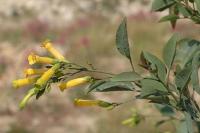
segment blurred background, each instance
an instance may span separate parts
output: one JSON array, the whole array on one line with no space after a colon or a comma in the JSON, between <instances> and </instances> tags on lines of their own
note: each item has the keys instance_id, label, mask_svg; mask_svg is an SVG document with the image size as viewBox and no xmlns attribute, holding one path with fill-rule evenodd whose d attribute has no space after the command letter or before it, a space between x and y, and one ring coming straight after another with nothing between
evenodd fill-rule
<instances>
[{"instance_id":1,"label":"blurred background","mask_svg":"<svg viewBox=\"0 0 200 133\"><path fill-rule=\"evenodd\" d=\"M162 47L174 31L178 32L183 36L199 39L199 31L196 25L187 21L178 22L176 29L172 29L169 23L158 23L159 17L165 14L151 12L151 0L57 0L0 0L0 133L89 133L129 133L133 132L140 133L155 133L157 130L154 125L156 120L160 119L160 114L155 109L153 105L141 100L132 101L110 111L96 107L86 108L73 107L73 98L91 98L100 99L113 102L120 102L129 100L133 98L135 94L128 92L100 93L87 96L82 87L72 89L63 93L59 91L58 87L54 86L51 92L45 95L38 100L32 100L24 110L19 111L18 104L30 87L25 88L18 90L12 88L12 80L24 77L23 70L28 68L27 56L32 50L40 55L47 55L46 51L40 47L42 42L46 39L51 39L56 48L62 52L68 60L84 65L90 63L99 70L117 73L131 70L128 60L120 55L115 47L115 34L118 26L124 15L128 18L128 30L134 64L137 65L139 60L139 55L142 50L150 51L156 55L161 56ZM137 110L141 113L149 116L136 127L129 127L121 124L123 120L130 117L132 108ZM160 130L173 132L173 125L170 123L160 127ZM142 69L136 67L136 70L142 72Z\"/></svg>"}]
</instances>

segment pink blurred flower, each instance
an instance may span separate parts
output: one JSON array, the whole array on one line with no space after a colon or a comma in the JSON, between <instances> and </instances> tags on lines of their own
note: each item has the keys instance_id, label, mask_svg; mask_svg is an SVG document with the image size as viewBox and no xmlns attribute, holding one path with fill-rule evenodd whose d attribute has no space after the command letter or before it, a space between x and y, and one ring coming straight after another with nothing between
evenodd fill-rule
<instances>
[{"instance_id":1,"label":"pink blurred flower","mask_svg":"<svg viewBox=\"0 0 200 133\"><path fill-rule=\"evenodd\" d=\"M80 37L80 44L85 47L88 47L90 45L90 41L89 37L85 36L84 35L81 39Z\"/></svg>"}]
</instances>

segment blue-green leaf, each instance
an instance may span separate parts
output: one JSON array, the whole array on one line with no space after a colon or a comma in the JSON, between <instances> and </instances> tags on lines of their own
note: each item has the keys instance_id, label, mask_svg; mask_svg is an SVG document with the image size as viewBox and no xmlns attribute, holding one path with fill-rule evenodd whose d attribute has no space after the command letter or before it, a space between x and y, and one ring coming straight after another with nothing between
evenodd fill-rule
<instances>
[{"instance_id":1,"label":"blue-green leaf","mask_svg":"<svg viewBox=\"0 0 200 133\"><path fill-rule=\"evenodd\" d=\"M131 60L129 45L128 39L127 26L126 18L124 18L124 19L119 26L117 30L116 37L116 45L118 50L121 54L125 56L130 60Z\"/></svg>"},{"instance_id":2,"label":"blue-green leaf","mask_svg":"<svg viewBox=\"0 0 200 133\"><path fill-rule=\"evenodd\" d=\"M174 4L175 4L175 1L173 0L154 0L152 4L152 10L155 11L162 11L166 9L167 8L168 8Z\"/></svg>"},{"instance_id":3,"label":"blue-green leaf","mask_svg":"<svg viewBox=\"0 0 200 133\"><path fill-rule=\"evenodd\" d=\"M179 16L172 14L170 15L168 15L163 17L158 21L161 22L171 21L175 21L180 18L179 17Z\"/></svg>"},{"instance_id":4,"label":"blue-green leaf","mask_svg":"<svg viewBox=\"0 0 200 133\"><path fill-rule=\"evenodd\" d=\"M97 81L99 82L95 83L90 87L89 88L90 93L92 91L98 92L102 92L117 91L133 91L134 89L134 85L130 82L125 82L109 81Z\"/></svg>"},{"instance_id":5,"label":"blue-green leaf","mask_svg":"<svg viewBox=\"0 0 200 133\"><path fill-rule=\"evenodd\" d=\"M142 78L138 73L134 72L124 72L122 73L121 73L115 76L110 79L112 81L131 81L129 82L133 81L137 81L142 79Z\"/></svg>"},{"instance_id":6,"label":"blue-green leaf","mask_svg":"<svg viewBox=\"0 0 200 133\"><path fill-rule=\"evenodd\" d=\"M197 52L196 53L193 58L192 63L192 69L191 80L193 87L193 88L196 92L200 94L200 90L199 77L198 72L200 65L200 52L199 51Z\"/></svg>"},{"instance_id":7,"label":"blue-green leaf","mask_svg":"<svg viewBox=\"0 0 200 133\"><path fill-rule=\"evenodd\" d=\"M188 39L181 39L183 40L179 41L178 46L178 50L177 48L176 54L175 61L179 64L180 68L184 68L186 65L191 64L193 57L194 56L196 52L200 50L200 42L196 40Z\"/></svg>"},{"instance_id":8,"label":"blue-green leaf","mask_svg":"<svg viewBox=\"0 0 200 133\"><path fill-rule=\"evenodd\" d=\"M181 70L179 70L181 71L177 73L175 77L175 83L178 89L181 91L184 89L189 81L191 74L192 71L191 66L186 66L188 67L185 67Z\"/></svg>"},{"instance_id":9,"label":"blue-green leaf","mask_svg":"<svg viewBox=\"0 0 200 133\"><path fill-rule=\"evenodd\" d=\"M196 8L197 6L197 10L200 14L200 0L195 0Z\"/></svg>"},{"instance_id":10,"label":"blue-green leaf","mask_svg":"<svg viewBox=\"0 0 200 133\"><path fill-rule=\"evenodd\" d=\"M160 59L148 52L142 52L141 57L142 65L146 67L150 70L151 70L153 74L154 72L157 77L158 75L158 77L164 84L166 76L167 71L166 73L166 68L162 61Z\"/></svg>"},{"instance_id":11,"label":"blue-green leaf","mask_svg":"<svg viewBox=\"0 0 200 133\"><path fill-rule=\"evenodd\" d=\"M171 69L171 67L173 63L176 51L176 46L178 41L178 37L177 34L174 34L169 40L165 46L163 50L163 57L164 61L168 68L169 69Z\"/></svg>"},{"instance_id":12,"label":"blue-green leaf","mask_svg":"<svg viewBox=\"0 0 200 133\"><path fill-rule=\"evenodd\" d=\"M156 80L152 79L144 79L142 80L141 81L141 86L142 86L141 90L141 94L140 94L142 98L149 97L147 96L161 94L166 94L164 95L168 94L167 88L160 82Z\"/></svg>"}]
</instances>

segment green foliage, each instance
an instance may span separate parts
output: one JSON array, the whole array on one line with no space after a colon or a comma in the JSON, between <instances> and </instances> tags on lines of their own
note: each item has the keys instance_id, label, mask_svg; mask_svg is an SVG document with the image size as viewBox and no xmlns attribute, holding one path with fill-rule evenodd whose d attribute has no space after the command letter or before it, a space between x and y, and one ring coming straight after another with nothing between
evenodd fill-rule
<instances>
[{"instance_id":1,"label":"green foliage","mask_svg":"<svg viewBox=\"0 0 200 133\"><path fill-rule=\"evenodd\" d=\"M142 78L138 73L134 72L125 72L121 73L115 76L110 79L112 81L128 81L130 82L133 81L131 82L141 80Z\"/></svg>"},{"instance_id":2,"label":"green foliage","mask_svg":"<svg viewBox=\"0 0 200 133\"><path fill-rule=\"evenodd\" d=\"M119 52L123 55L128 58L131 64L133 71L134 69L131 58L129 44L128 37L127 28L127 24L126 19L125 17L119 26L116 33L116 46Z\"/></svg>"},{"instance_id":3,"label":"green foliage","mask_svg":"<svg viewBox=\"0 0 200 133\"><path fill-rule=\"evenodd\" d=\"M171 69L175 56L176 52L176 47L178 39L177 35L176 34L172 36L167 43L164 48L163 53L163 58L165 63L169 70Z\"/></svg>"},{"instance_id":4,"label":"green foliage","mask_svg":"<svg viewBox=\"0 0 200 133\"><path fill-rule=\"evenodd\" d=\"M168 93L167 88L160 82L156 80L152 79L144 79L142 80L141 81L141 86L142 86L141 90L141 94L140 94L142 98L146 98L144 97L148 98L148 96L153 95L167 95Z\"/></svg>"},{"instance_id":5,"label":"green foliage","mask_svg":"<svg viewBox=\"0 0 200 133\"><path fill-rule=\"evenodd\" d=\"M166 9L167 8L168 8L174 4L176 2L173 0L154 0L152 4L152 10L155 11L162 11Z\"/></svg>"},{"instance_id":6,"label":"green foliage","mask_svg":"<svg viewBox=\"0 0 200 133\"><path fill-rule=\"evenodd\" d=\"M54 70L52 74L51 70L49 75L43 77L48 77L41 85L35 84L31 90L27 94L21 102L20 107L24 107L29 99L34 95L37 99L46 92L50 91L51 85L53 83L59 83L74 77L83 72L87 75L94 75L90 73L102 74L104 78L98 78L95 76L85 76L89 77L87 91L88 93L122 91L137 91L136 99L145 99L152 103L154 103L161 114L170 118L167 120L162 120L157 122L157 126L161 125L166 122L169 121L180 123L176 127L177 133L194 133L193 123L199 123L200 119L200 110L196 100L193 98L194 91L200 93L199 77L198 72L200 65L200 42L192 39L179 39L178 35L174 34L167 42L163 50L163 59L160 59L151 53L143 51L140 57L140 66L146 70L144 75L135 71L131 57L128 38L127 25L126 18L124 18L118 28L116 34L116 45L118 52L129 59L133 71L116 74L106 72L97 70L93 67L89 68L75 63L70 62L64 59L56 59L56 63L59 67ZM186 18L200 24L200 4L199 0L154 0L152 4L152 11L160 11L169 10L169 14L160 19L160 22L169 21L174 29L177 20ZM140 122L142 117L137 112L133 112L132 117L122 122L123 124L135 126ZM100 105L103 107L112 105L112 107L123 105L123 103L117 104L106 102ZM78 79L69 83L76 85L83 81L83 79ZM87 100L82 100L81 105L89 105ZM89 100L91 105L96 105L95 101ZM50 64L49 69L53 68L56 64ZM175 115L179 112L180 116ZM68 86L64 84L65 87Z\"/></svg>"},{"instance_id":7,"label":"green foliage","mask_svg":"<svg viewBox=\"0 0 200 133\"><path fill-rule=\"evenodd\" d=\"M155 76L156 77L160 79L164 84L166 76L167 73L166 68L164 64L160 59L148 52L142 52L141 55L141 59L140 59L142 64L140 65L151 72L150 73L154 74Z\"/></svg>"},{"instance_id":8,"label":"green foliage","mask_svg":"<svg viewBox=\"0 0 200 133\"><path fill-rule=\"evenodd\" d=\"M134 87L132 83L128 82L113 81L109 81L109 80L107 81L103 81L103 83L99 83L100 81L98 83L94 83L95 85L92 84L89 88L89 92L93 91L97 92L101 92L116 91L133 91L134 89Z\"/></svg>"}]
</instances>

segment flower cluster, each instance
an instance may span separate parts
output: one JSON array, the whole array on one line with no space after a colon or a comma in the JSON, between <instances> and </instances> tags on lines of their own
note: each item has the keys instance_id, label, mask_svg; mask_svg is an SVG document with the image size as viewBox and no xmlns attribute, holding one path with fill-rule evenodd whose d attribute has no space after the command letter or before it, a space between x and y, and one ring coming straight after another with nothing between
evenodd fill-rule
<instances>
[{"instance_id":1,"label":"flower cluster","mask_svg":"<svg viewBox=\"0 0 200 133\"><path fill-rule=\"evenodd\" d=\"M27 94L25 96L20 103L20 108L24 108L27 103L32 96L36 96L36 98L39 98L44 92L50 88L51 83L57 83L61 91L63 91L66 89L70 88L87 83L92 82L93 78L91 76L87 76L76 78L71 80L65 81L69 76L73 75L73 73L67 73L65 72L74 67L74 65L64 58L64 56L59 52L55 49L50 41L45 41L42 45L41 47L45 48L53 57L44 57L31 53L28 57L28 61L31 66L31 67L27 69L23 72L25 73L25 78L16 80L13 81L13 86L14 88L18 88L29 85L33 85L33 88L29 90ZM75 100L75 103L77 103L77 105L90 105L87 100L85 101L80 101ZM34 64L41 64L42 67L44 64L44 67L38 69L34 69L32 66L34 66ZM101 106L103 105L99 104L101 102L97 102L99 103L95 105L99 105ZM77 69L77 68L73 68L75 69Z\"/></svg>"}]
</instances>

